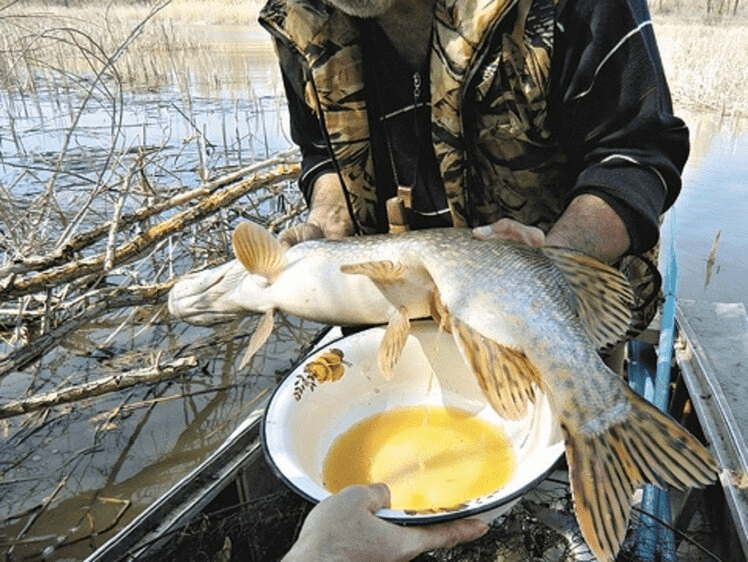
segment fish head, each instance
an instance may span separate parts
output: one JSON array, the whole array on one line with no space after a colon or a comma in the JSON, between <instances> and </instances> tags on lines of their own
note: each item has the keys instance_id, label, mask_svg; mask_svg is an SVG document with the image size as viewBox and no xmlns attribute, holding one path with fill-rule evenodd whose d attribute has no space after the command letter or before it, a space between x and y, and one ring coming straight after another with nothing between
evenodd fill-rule
<instances>
[{"instance_id":1,"label":"fish head","mask_svg":"<svg viewBox=\"0 0 748 562\"><path fill-rule=\"evenodd\" d=\"M177 281L169 293L168 302L169 311L176 318L197 325L210 325L229 321L250 313L264 312L269 308L265 294L269 281L264 276L251 273L236 259L214 268L185 275Z\"/></svg>"}]
</instances>

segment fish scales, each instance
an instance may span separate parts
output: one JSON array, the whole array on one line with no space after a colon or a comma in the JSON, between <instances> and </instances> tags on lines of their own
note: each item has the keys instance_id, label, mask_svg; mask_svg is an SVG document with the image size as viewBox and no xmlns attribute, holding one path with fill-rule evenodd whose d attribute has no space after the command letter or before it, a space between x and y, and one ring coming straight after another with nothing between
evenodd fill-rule
<instances>
[{"instance_id":1,"label":"fish scales","mask_svg":"<svg viewBox=\"0 0 748 562\"><path fill-rule=\"evenodd\" d=\"M599 560L611 561L618 552L628 524L633 493L646 482L677 487L703 486L715 479L720 467L704 446L674 420L634 393L602 360L597 350L609 348L625 336L631 320L631 291L621 274L591 257L565 248L533 248L507 241L478 241L465 229L445 229L302 243L286 250L263 228L245 222L234 232L233 245L239 261L180 279L168 297L172 314L196 322L251 312L264 312L263 327L271 326L273 310L281 310L317 321L338 324L388 324L380 347L380 370L390 377L408 333L409 319L431 315L450 331L491 406L510 420L523 416L538 386L546 393L558 417L565 443L575 513L584 539ZM264 331L250 347L258 348L268 331Z\"/></svg>"},{"instance_id":2,"label":"fish scales","mask_svg":"<svg viewBox=\"0 0 748 562\"><path fill-rule=\"evenodd\" d=\"M606 368L589 337L577 319L574 309L575 302L565 276L538 249L512 244L476 244L467 232L462 237L448 236L435 242L422 259L438 287L473 287L469 293L441 291L442 300L448 303L451 313L460 317L485 336L510 346L523 349L537 369L543 373L542 383L559 411L564 410L569 424L579 427L586 423L592 427L621 420L628 413L627 403L619 385L610 382L616 376ZM442 259L443 254L453 254L458 262ZM458 258L467 254L469 259Z\"/></svg>"}]
</instances>

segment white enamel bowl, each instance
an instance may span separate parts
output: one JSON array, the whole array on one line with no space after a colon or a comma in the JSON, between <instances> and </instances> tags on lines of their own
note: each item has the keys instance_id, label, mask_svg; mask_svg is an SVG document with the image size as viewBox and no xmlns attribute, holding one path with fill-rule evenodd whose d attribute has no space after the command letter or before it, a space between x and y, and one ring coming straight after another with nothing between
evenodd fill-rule
<instances>
[{"instance_id":1,"label":"white enamel bowl","mask_svg":"<svg viewBox=\"0 0 748 562\"><path fill-rule=\"evenodd\" d=\"M411 331L391 381L386 381L378 371L377 352L385 329L376 327L331 341L329 337L279 385L270 400L265 413L262 431L266 457L277 475L298 494L315 503L330 495L321 485L323 462L334 440L354 424L375 414L400 407L423 405L441 405L465 410L503 428L512 443L516 466L513 476L502 488L466 503L458 509L433 513L415 513L389 509L382 510L377 514L385 519L408 524L422 524L478 516L489 522L508 509L519 497L542 481L553 468L563 452L563 443L558 425L545 396L541 394L525 418L519 421L509 421L500 417L485 400L474 377L465 364L450 334L439 331L435 323L428 321L412 322ZM314 390L305 389L298 401L294 396L295 384L306 363L332 347L341 350L347 363L344 375L337 381L318 384Z\"/></svg>"}]
</instances>

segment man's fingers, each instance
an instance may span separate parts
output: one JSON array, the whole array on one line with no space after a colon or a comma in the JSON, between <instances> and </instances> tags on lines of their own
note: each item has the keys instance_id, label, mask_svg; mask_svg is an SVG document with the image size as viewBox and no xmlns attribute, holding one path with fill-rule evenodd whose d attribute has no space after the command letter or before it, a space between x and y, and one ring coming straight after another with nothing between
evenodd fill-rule
<instances>
[{"instance_id":1,"label":"man's fingers","mask_svg":"<svg viewBox=\"0 0 748 562\"><path fill-rule=\"evenodd\" d=\"M422 552L439 548L451 547L461 543L474 540L484 535L489 529L488 525L479 519L465 519L442 524L419 527L411 527L407 530L413 531L412 536L413 543L412 548L413 556Z\"/></svg>"},{"instance_id":2,"label":"man's fingers","mask_svg":"<svg viewBox=\"0 0 748 562\"><path fill-rule=\"evenodd\" d=\"M324 238L324 233L321 228L316 225L308 223L301 224L291 227L285 230L278 236L281 243L287 246L291 246L308 240Z\"/></svg>"},{"instance_id":3,"label":"man's fingers","mask_svg":"<svg viewBox=\"0 0 748 562\"><path fill-rule=\"evenodd\" d=\"M376 483L366 486L369 494L370 502L368 507L371 512L375 514L378 510L390 507L391 496L389 488L385 483Z\"/></svg>"},{"instance_id":4,"label":"man's fingers","mask_svg":"<svg viewBox=\"0 0 748 562\"><path fill-rule=\"evenodd\" d=\"M360 505L365 505L367 510L371 512L372 514L383 508L389 507L390 503L390 491L386 484L382 483L377 483L368 485L352 485L347 487L338 493L341 499Z\"/></svg>"},{"instance_id":5,"label":"man's fingers","mask_svg":"<svg viewBox=\"0 0 748 562\"><path fill-rule=\"evenodd\" d=\"M543 231L537 227L525 225L512 219L504 218L489 225L480 226L473 229L473 236L478 239L484 240L499 239L507 239L533 246L542 246L545 242L545 235Z\"/></svg>"}]
</instances>

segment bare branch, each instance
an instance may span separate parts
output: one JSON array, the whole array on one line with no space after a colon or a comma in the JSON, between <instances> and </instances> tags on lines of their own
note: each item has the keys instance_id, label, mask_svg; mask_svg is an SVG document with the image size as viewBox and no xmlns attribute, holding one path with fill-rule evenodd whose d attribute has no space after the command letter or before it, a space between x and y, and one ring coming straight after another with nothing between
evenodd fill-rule
<instances>
[{"instance_id":1,"label":"bare branch","mask_svg":"<svg viewBox=\"0 0 748 562\"><path fill-rule=\"evenodd\" d=\"M75 386L10 402L0 406L0 419L19 415L62 404L86 399L117 391L137 385L157 382L174 377L198 365L198 362L194 355L155 365L151 367L109 376L98 380Z\"/></svg>"}]
</instances>

